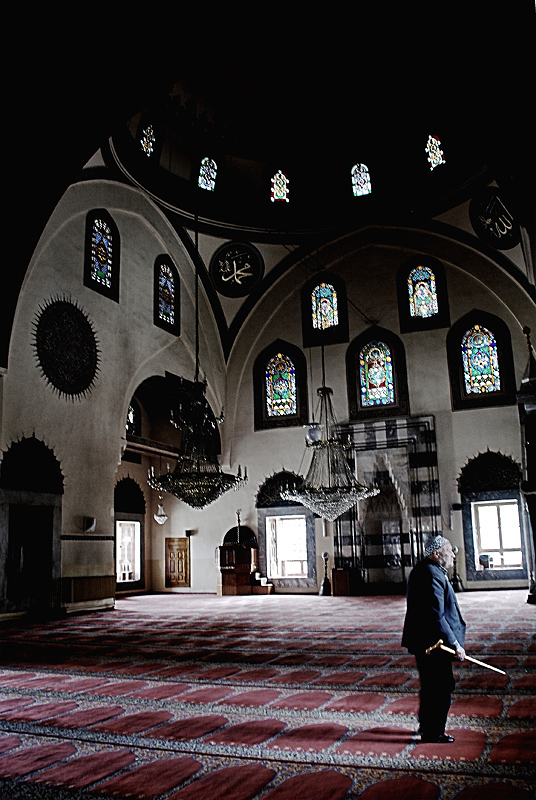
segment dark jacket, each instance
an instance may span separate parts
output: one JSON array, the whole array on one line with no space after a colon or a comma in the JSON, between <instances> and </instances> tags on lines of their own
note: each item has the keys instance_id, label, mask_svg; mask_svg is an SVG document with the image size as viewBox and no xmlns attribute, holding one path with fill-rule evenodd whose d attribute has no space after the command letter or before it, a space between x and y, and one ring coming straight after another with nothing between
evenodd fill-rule
<instances>
[{"instance_id":1,"label":"dark jacket","mask_svg":"<svg viewBox=\"0 0 536 800\"><path fill-rule=\"evenodd\" d=\"M442 639L446 646L454 647L456 640L463 648L465 644L465 624L460 611L454 591L444 569L426 557L415 566L409 576L407 590L407 608L401 644L414 654L419 654Z\"/></svg>"}]
</instances>

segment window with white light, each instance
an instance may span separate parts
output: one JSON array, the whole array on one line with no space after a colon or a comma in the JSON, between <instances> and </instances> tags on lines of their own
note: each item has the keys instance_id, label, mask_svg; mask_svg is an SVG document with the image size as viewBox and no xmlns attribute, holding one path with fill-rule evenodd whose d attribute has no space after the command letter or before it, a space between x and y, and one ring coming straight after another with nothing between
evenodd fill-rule
<instances>
[{"instance_id":1,"label":"window with white light","mask_svg":"<svg viewBox=\"0 0 536 800\"><path fill-rule=\"evenodd\" d=\"M137 521L132 521L118 520L116 523L116 579L117 583L124 583L138 581L141 579L141 523Z\"/></svg>"},{"instance_id":2,"label":"window with white light","mask_svg":"<svg viewBox=\"0 0 536 800\"><path fill-rule=\"evenodd\" d=\"M267 516L266 521L266 547L268 578L302 578L308 576L307 534L305 515L290 515L288 516Z\"/></svg>"},{"instance_id":3,"label":"window with white light","mask_svg":"<svg viewBox=\"0 0 536 800\"><path fill-rule=\"evenodd\" d=\"M506 569L519 568L523 566L523 554L521 528L518 501L511 500L476 502L472 503L472 510L475 557L475 566L476 570L489 569Z\"/></svg>"}]
</instances>

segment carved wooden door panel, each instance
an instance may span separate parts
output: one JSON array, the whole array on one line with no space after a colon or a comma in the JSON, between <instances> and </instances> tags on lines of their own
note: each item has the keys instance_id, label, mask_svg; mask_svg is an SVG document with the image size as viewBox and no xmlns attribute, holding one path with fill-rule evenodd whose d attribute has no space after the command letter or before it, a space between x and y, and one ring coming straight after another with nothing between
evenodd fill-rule
<instances>
[{"instance_id":1,"label":"carved wooden door panel","mask_svg":"<svg viewBox=\"0 0 536 800\"><path fill-rule=\"evenodd\" d=\"M165 584L167 588L180 587L190 587L190 538L165 538L165 559L166 565Z\"/></svg>"}]
</instances>

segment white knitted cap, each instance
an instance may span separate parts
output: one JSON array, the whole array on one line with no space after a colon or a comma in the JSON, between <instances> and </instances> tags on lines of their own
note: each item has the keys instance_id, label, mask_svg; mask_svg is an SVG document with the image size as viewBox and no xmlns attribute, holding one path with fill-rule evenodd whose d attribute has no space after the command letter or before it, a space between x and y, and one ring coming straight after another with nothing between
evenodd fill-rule
<instances>
[{"instance_id":1,"label":"white knitted cap","mask_svg":"<svg viewBox=\"0 0 536 800\"><path fill-rule=\"evenodd\" d=\"M440 549L445 545L449 543L449 540L441 535L437 535L428 540L425 546L424 553L426 557L430 556L432 553Z\"/></svg>"}]
</instances>

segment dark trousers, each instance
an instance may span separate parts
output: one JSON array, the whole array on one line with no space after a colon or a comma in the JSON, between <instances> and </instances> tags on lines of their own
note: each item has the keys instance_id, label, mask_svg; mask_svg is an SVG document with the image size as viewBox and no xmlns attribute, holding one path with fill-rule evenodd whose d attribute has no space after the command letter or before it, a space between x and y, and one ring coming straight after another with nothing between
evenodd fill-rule
<instances>
[{"instance_id":1,"label":"dark trousers","mask_svg":"<svg viewBox=\"0 0 536 800\"><path fill-rule=\"evenodd\" d=\"M420 733L423 738L435 739L444 733L448 713L451 703L451 694L455 685L452 668L452 657L443 651L437 650L428 655L424 654L416 654L416 660L421 684L419 714Z\"/></svg>"}]
</instances>

